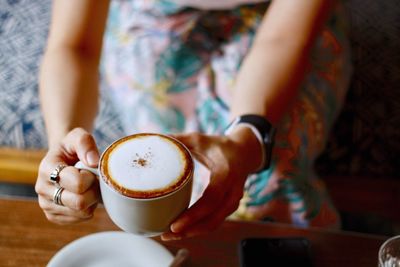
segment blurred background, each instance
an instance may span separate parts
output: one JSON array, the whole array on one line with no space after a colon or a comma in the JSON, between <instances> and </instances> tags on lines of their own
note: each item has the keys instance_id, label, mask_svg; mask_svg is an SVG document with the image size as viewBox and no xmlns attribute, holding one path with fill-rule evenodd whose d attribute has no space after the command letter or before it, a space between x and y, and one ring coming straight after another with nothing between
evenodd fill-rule
<instances>
[{"instance_id":1,"label":"blurred background","mask_svg":"<svg viewBox=\"0 0 400 267\"><path fill-rule=\"evenodd\" d=\"M400 3L396 0L348 0L346 4L350 16L354 72L347 100L331 134L326 150L317 161L316 167L320 175L326 182L334 202L342 216L343 229L376 234L392 235L400 233L400 161L398 155L400 151ZM51 4L51 0L0 0L0 196L15 197L37 197L32 187L35 181L37 166L47 147L44 125L39 106L37 73L48 32ZM94 134L99 146L103 147L123 134L119 119L114 112L108 97L103 90L101 95L100 112L96 121Z\"/></svg>"}]
</instances>

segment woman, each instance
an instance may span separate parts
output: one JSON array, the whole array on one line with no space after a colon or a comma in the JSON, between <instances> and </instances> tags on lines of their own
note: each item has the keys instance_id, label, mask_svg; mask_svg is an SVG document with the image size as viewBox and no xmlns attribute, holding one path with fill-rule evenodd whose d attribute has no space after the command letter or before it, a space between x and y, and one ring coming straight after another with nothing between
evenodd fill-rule
<instances>
[{"instance_id":1,"label":"woman","mask_svg":"<svg viewBox=\"0 0 400 267\"><path fill-rule=\"evenodd\" d=\"M48 134L49 150L40 167L36 187L40 205L49 220L62 224L77 222L90 218L99 200L98 181L90 173L71 167L79 160L92 167L97 165L99 157L94 138L90 134L96 114L99 82L98 68L100 63L101 76L106 88L112 95L123 122L127 134L140 131L152 131L170 133L187 145L193 153L210 171L210 181L201 198L172 224L169 233L163 234L162 239L167 240L193 236L211 231L220 225L226 217L254 220L271 220L305 226L339 227L339 218L323 187L313 171L313 162L324 147L329 130L344 99L349 78L350 62L340 2L320 0L295 1L289 0L264 1L250 0L199 1L193 0L160 1L130 0L55 0L48 44L42 65L40 81L40 96ZM58 195L51 179L59 181L64 190ZM234 120L234 125L225 133L228 124Z\"/></svg>"}]
</instances>

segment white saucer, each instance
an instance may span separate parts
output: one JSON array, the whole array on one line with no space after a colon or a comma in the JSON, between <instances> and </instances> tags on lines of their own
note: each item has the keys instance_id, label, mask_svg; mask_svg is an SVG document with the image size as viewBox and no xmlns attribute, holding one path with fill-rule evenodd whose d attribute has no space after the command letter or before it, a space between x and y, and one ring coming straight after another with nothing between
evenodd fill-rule
<instances>
[{"instance_id":1,"label":"white saucer","mask_svg":"<svg viewBox=\"0 0 400 267\"><path fill-rule=\"evenodd\" d=\"M47 265L47 267L107 267L111 266L132 267L144 267L148 266L157 267L164 267L169 266L173 259L172 254L162 245L151 239L123 232L113 231L108 232L103 232L89 235L76 240L67 245L57 252Z\"/></svg>"}]
</instances>

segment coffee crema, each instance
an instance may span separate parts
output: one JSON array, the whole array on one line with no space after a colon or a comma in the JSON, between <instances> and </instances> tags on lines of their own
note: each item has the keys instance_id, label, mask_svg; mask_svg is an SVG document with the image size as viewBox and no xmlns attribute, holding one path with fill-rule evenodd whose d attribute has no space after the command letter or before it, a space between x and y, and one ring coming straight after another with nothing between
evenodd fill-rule
<instances>
[{"instance_id":1,"label":"coffee crema","mask_svg":"<svg viewBox=\"0 0 400 267\"><path fill-rule=\"evenodd\" d=\"M106 150L101 158L100 165L101 178L110 186L125 196L135 198L154 198L166 195L178 189L190 179L188 179L193 173L194 164L190 153L186 147L178 141L167 136L153 133L142 133L128 136L127 136L110 145Z\"/></svg>"}]
</instances>

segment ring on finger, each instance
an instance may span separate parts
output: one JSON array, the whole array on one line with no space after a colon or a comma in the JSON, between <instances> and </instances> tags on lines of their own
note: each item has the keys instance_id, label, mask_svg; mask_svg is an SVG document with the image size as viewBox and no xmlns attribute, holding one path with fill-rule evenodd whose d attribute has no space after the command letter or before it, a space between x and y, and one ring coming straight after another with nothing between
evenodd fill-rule
<instances>
[{"instance_id":1,"label":"ring on finger","mask_svg":"<svg viewBox=\"0 0 400 267\"><path fill-rule=\"evenodd\" d=\"M59 175L62 170L66 167L68 166L64 164L60 164L51 172L49 180L58 187L59 187L59 182L60 178Z\"/></svg>"},{"instance_id":2,"label":"ring on finger","mask_svg":"<svg viewBox=\"0 0 400 267\"><path fill-rule=\"evenodd\" d=\"M57 205L64 206L63 202L62 204L61 196L64 189L65 188L58 186L60 187L56 187L53 195L53 202Z\"/></svg>"}]
</instances>

